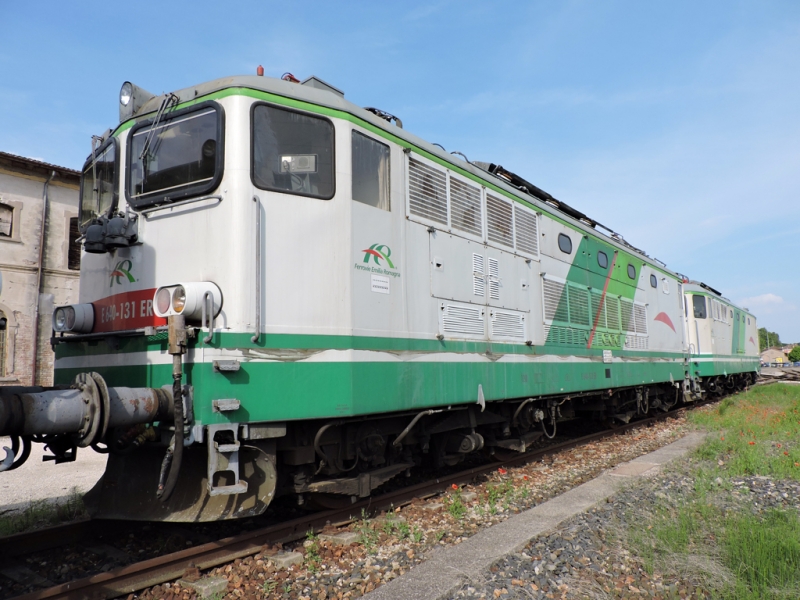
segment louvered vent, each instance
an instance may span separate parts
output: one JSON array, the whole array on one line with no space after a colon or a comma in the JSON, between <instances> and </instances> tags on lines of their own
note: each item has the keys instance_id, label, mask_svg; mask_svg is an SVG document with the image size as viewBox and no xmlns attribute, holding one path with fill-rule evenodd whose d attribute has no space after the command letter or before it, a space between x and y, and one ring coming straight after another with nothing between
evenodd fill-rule
<instances>
[{"instance_id":1,"label":"louvered vent","mask_svg":"<svg viewBox=\"0 0 800 600\"><path fill-rule=\"evenodd\" d=\"M543 292L545 319L548 321L555 321L568 322L568 317L566 297L563 302L561 300L564 293L565 284L545 278L543 281Z\"/></svg>"},{"instance_id":2,"label":"louvered vent","mask_svg":"<svg viewBox=\"0 0 800 600\"><path fill-rule=\"evenodd\" d=\"M473 263L473 295L484 297L485 293L485 281L484 258L482 254L473 253L472 257Z\"/></svg>"},{"instance_id":3,"label":"louvered vent","mask_svg":"<svg viewBox=\"0 0 800 600\"><path fill-rule=\"evenodd\" d=\"M525 340L526 331L525 330L525 318L522 314L496 310L492 310L490 316L490 327L491 325L490 337L494 339L505 338L520 340Z\"/></svg>"},{"instance_id":4,"label":"louvered vent","mask_svg":"<svg viewBox=\"0 0 800 600\"><path fill-rule=\"evenodd\" d=\"M487 217L488 239L493 242L504 245L510 248L513 248L512 229L512 203L487 194Z\"/></svg>"},{"instance_id":5,"label":"louvered vent","mask_svg":"<svg viewBox=\"0 0 800 600\"><path fill-rule=\"evenodd\" d=\"M620 297L621 330L624 332L634 332L633 313L633 303L629 300Z\"/></svg>"},{"instance_id":6,"label":"louvered vent","mask_svg":"<svg viewBox=\"0 0 800 600\"><path fill-rule=\"evenodd\" d=\"M409 162L409 202L411 214L436 222L447 225L447 208L446 177L445 173L432 168L410 157Z\"/></svg>"},{"instance_id":7,"label":"louvered vent","mask_svg":"<svg viewBox=\"0 0 800 600\"><path fill-rule=\"evenodd\" d=\"M484 313L484 309L480 307L462 305L442 304L442 310L441 331L446 335L452 337L479 337L483 338L485 336Z\"/></svg>"},{"instance_id":8,"label":"louvered vent","mask_svg":"<svg viewBox=\"0 0 800 600\"><path fill-rule=\"evenodd\" d=\"M589 294L588 290L569 285L568 295L569 293L569 322L573 324L588 326L590 325L589 308Z\"/></svg>"},{"instance_id":9,"label":"louvered vent","mask_svg":"<svg viewBox=\"0 0 800 600\"><path fill-rule=\"evenodd\" d=\"M630 349L644 350L648 350L648 346L649 338L646 336L626 336L625 346Z\"/></svg>"},{"instance_id":10,"label":"louvered vent","mask_svg":"<svg viewBox=\"0 0 800 600\"><path fill-rule=\"evenodd\" d=\"M592 325L595 326L595 319L596 321L596 327L605 329L607 327L606 310L605 301L603 298L602 292L598 291L592 290L591 295L591 311Z\"/></svg>"},{"instance_id":11,"label":"louvered vent","mask_svg":"<svg viewBox=\"0 0 800 600\"><path fill-rule=\"evenodd\" d=\"M545 325L545 338L548 343L563 345L575 345L582 346L587 343L589 335L589 331L554 325Z\"/></svg>"},{"instance_id":12,"label":"louvered vent","mask_svg":"<svg viewBox=\"0 0 800 600\"><path fill-rule=\"evenodd\" d=\"M537 215L515 204L515 225L516 247L517 251L526 253L531 255L538 256L538 232Z\"/></svg>"},{"instance_id":13,"label":"louvered vent","mask_svg":"<svg viewBox=\"0 0 800 600\"><path fill-rule=\"evenodd\" d=\"M500 296L499 261L493 258L488 258L488 267L490 298L492 299L499 300Z\"/></svg>"},{"instance_id":14,"label":"louvered vent","mask_svg":"<svg viewBox=\"0 0 800 600\"><path fill-rule=\"evenodd\" d=\"M647 334L647 323L646 306L638 304L634 304L634 316L636 332L640 334Z\"/></svg>"},{"instance_id":15,"label":"louvered vent","mask_svg":"<svg viewBox=\"0 0 800 600\"><path fill-rule=\"evenodd\" d=\"M620 317L619 313L620 307L619 299L616 296L606 295L604 302L607 321L607 328L611 330L620 330Z\"/></svg>"},{"instance_id":16,"label":"louvered vent","mask_svg":"<svg viewBox=\"0 0 800 600\"><path fill-rule=\"evenodd\" d=\"M481 193L479 188L464 183L450 176L450 195L451 227L482 238L483 232L481 201Z\"/></svg>"}]
</instances>

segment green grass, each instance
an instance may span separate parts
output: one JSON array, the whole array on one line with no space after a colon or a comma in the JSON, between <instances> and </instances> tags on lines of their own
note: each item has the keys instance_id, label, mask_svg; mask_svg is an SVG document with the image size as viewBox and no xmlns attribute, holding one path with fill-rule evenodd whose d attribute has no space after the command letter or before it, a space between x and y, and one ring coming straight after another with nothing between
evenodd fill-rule
<instances>
[{"instance_id":1,"label":"green grass","mask_svg":"<svg viewBox=\"0 0 800 600\"><path fill-rule=\"evenodd\" d=\"M726 398L716 410L708 412L691 412L690 420L714 433L699 452L700 459L723 461L724 470L731 475L761 475L784 479L800 480L800 386L783 384L773 384L755 388L746 393Z\"/></svg>"},{"instance_id":2,"label":"green grass","mask_svg":"<svg viewBox=\"0 0 800 600\"><path fill-rule=\"evenodd\" d=\"M22 512L0 517L0 535L5 536L41 528L52 526L86 517L87 513L82 501L82 495L78 492L77 488L73 488L64 502L51 502L43 500L31 502Z\"/></svg>"},{"instance_id":3,"label":"green grass","mask_svg":"<svg viewBox=\"0 0 800 600\"><path fill-rule=\"evenodd\" d=\"M657 572L668 578L691 582L708 593L709 597L735 600L800 598L800 520L797 509L781 510L773 509L754 515L749 494L734 494L734 479L746 476L766 476L776 480L800 480L800 410L800 386L773 384L728 398L712 411L691 413L690 419L710 432L709 439L678 472L693 483L690 487L670 490L653 505L637 506L628 517L629 528L623 536L650 575Z\"/></svg>"}]
</instances>

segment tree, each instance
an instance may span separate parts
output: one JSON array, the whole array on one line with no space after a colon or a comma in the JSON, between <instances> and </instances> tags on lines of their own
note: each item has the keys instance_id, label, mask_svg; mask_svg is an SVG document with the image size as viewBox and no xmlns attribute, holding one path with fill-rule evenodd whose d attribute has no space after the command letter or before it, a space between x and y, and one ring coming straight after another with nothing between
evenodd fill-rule
<instances>
[{"instance_id":1,"label":"tree","mask_svg":"<svg viewBox=\"0 0 800 600\"><path fill-rule=\"evenodd\" d=\"M760 352L770 347L780 346L781 342L778 334L774 332L770 332L765 328L763 327L758 329L759 339L759 344Z\"/></svg>"},{"instance_id":2,"label":"tree","mask_svg":"<svg viewBox=\"0 0 800 600\"><path fill-rule=\"evenodd\" d=\"M800 345L797 345L793 347L788 356L789 361L794 362L800 362Z\"/></svg>"}]
</instances>

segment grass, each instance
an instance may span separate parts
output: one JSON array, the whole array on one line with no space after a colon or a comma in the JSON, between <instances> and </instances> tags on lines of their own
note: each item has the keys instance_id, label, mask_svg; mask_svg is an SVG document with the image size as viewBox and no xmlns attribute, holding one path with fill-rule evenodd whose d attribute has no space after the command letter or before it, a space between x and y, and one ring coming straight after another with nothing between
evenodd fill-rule
<instances>
[{"instance_id":1,"label":"grass","mask_svg":"<svg viewBox=\"0 0 800 600\"><path fill-rule=\"evenodd\" d=\"M312 573L315 573L320 569L321 559L319 552L319 546L317 537L311 529L306 535L307 541L311 543L304 544L305 550L305 560L308 571Z\"/></svg>"},{"instance_id":2,"label":"grass","mask_svg":"<svg viewBox=\"0 0 800 600\"><path fill-rule=\"evenodd\" d=\"M78 492L77 488L73 488L64 502L52 502L41 500L31 502L22 512L0 517L0 535L5 536L73 521L88 516L82 501L82 495Z\"/></svg>"},{"instance_id":3,"label":"grass","mask_svg":"<svg viewBox=\"0 0 800 600\"><path fill-rule=\"evenodd\" d=\"M690 413L690 420L716 434L700 449L699 458L707 460L722 461L726 471L733 476L756 475L769 476L781 479L800 479L800 386L781 384L774 384L766 386L760 386L746 393L726 398L716 410L702 413L698 411Z\"/></svg>"},{"instance_id":4,"label":"grass","mask_svg":"<svg viewBox=\"0 0 800 600\"><path fill-rule=\"evenodd\" d=\"M693 485L659 494L655 506L638 506L628 520L632 525L623 536L649 573L659 572L667 576L693 582L713 598L734 599L787 599L800 597L800 521L797 510L771 509L755 514L748 495L734 494L734 480L746 476L758 476L797 481L800 477L800 386L773 384L728 398L712 411L690 413L690 419L710 432L709 439L696 453L683 474Z\"/></svg>"}]
</instances>

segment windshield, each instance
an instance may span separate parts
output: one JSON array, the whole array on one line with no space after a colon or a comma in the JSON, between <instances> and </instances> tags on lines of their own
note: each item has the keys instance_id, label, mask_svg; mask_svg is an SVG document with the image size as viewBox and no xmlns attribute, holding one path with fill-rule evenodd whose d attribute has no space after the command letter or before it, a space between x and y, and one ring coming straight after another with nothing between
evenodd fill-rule
<instances>
[{"instance_id":1,"label":"windshield","mask_svg":"<svg viewBox=\"0 0 800 600\"><path fill-rule=\"evenodd\" d=\"M115 198L116 147L113 142L96 153L94 166L91 158L87 162L82 174L81 189L81 213L80 224L82 229L99 216L106 215L113 206Z\"/></svg>"},{"instance_id":2,"label":"windshield","mask_svg":"<svg viewBox=\"0 0 800 600\"><path fill-rule=\"evenodd\" d=\"M146 125L138 129L132 134L130 148L130 171L128 192L131 204L136 208L206 192L215 187L215 176L221 172L219 113L214 107L209 108L181 114L152 126Z\"/></svg>"}]
</instances>

